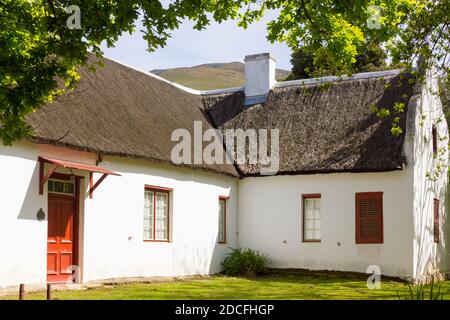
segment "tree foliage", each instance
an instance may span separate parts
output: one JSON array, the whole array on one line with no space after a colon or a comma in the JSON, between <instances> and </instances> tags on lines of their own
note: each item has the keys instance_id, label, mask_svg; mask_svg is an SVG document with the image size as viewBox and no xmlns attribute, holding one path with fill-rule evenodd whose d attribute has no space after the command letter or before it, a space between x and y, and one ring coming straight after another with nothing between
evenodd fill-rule
<instances>
[{"instance_id":1,"label":"tree foliage","mask_svg":"<svg viewBox=\"0 0 450 320\"><path fill-rule=\"evenodd\" d=\"M193 20L196 29L203 29L213 20L221 22L227 19L237 19L240 26L245 28L251 23L261 18L266 10L274 9L279 11L278 17L268 23L267 39L286 43L294 52L303 47L321 48L318 56L327 61L334 61L337 66L348 69L359 63L358 57L363 57L368 44L375 43L384 46L394 62L399 61L411 64L415 57L421 54L425 65L433 65L442 71L448 67L450 12L450 0L362 0L358 1L342 0L174 0L170 1L144 0L0 0L0 138L6 145L24 137L32 131L25 122L26 116L65 90L74 88L79 77L75 67L86 64L89 51L101 55L100 44L104 42L111 47L124 32L134 32L136 19L141 19L144 27L143 36L147 42L149 51L165 45L171 31L179 27L184 19ZM67 27L67 19L71 16L65 10L72 5L78 5L81 13L81 29L71 29Z\"/></svg>"},{"instance_id":2,"label":"tree foliage","mask_svg":"<svg viewBox=\"0 0 450 320\"><path fill-rule=\"evenodd\" d=\"M171 30L176 29L183 19L195 20L195 29L200 29L209 23L207 12L213 13L213 18L220 23L224 18L236 18L238 6L231 0L223 1L205 0L173 1L166 5L154 0L106 0L0 0L0 138L6 145L29 134L32 130L24 120L27 115L66 90L74 87L79 78L76 67L87 63L89 51L101 55L100 44L104 42L111 48L124 32L135 32L135 21L141 18L144 27L143 36L147 42L149 51L165 45ZM80 8L81 20L80 29L68 28L67 22L72 15L65 10L74 4Z\"/></svg>"},{"instance_id":3,"label":"tree foliage","mask_svg":"<svg viewBox=\"0 0 450 320\"><path fill-rule=\"evenodd\" d=\"M442 104L444 113L447 123L447 124L450 129L450 82L448 78L449 77L442 77L439 82L439 94Z\"/></svg>"},{"instance_id":4,"label":"tree foliage","mask_svg":"<svg viewBox=\"0 0 450 320\"><path fill-rule=\"evenodd\" d=\"M367 72L383 70L390 68L397 67L392 65L388 66L386 61L387 57L386 53L380 45L370 44L355 56L356 61L349 66L347 66L335 61L332 56L327 53L328 52L321 47L317 48L307 47L302 47L292 53L291 63L292 67L291 73L286 80L302 79L314 77L336 75L347 73L351 74L361 72Z\"/></svg>"}]
</instances>

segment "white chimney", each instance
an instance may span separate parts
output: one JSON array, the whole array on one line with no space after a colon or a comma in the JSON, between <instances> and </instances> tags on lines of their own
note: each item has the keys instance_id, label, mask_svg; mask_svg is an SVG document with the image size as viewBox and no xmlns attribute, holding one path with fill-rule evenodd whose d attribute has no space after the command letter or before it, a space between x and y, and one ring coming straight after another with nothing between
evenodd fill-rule
<instances>
[{"instance_id":1,"label":"white chimney","mask_svg":"<svg viewBox=\"0 0 450 320\"><path fill-rule=\"evenodd\" d=\"M245 104L248 105L265 102L269 92L274 86L276 82L275 72L276 66L276 60L268 53L256 54L245 56L245 91L246 99Z\"/></svg>"}]
</instances>

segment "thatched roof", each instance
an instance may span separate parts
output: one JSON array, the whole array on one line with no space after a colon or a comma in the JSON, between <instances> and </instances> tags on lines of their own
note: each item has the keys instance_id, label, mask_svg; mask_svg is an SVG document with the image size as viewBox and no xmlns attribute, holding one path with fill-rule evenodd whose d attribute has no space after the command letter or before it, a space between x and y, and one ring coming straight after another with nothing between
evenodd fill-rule
<instances>
[{"instance_id":1,"label":"thatched roof","mask_svg":"<svg viewBox=\"0 0 450 320\"><path fill-rule=\"evenodd\" d=\"M171 151L176 142L171 141L172 131L181 128L187 129L193 137L194 120L201 121L204 129L214 127L222 129L280 129L280 166L278 174L303 174L337 172L369 172L399 170L405 162L402 152L404 135L394 136L390 133L393 116L382 120L373 114L371 106L391 109L396 102L407 102L412 93L412 85L407 77L400 75L334 82L325 85L317 84L297 84L273 88L266 103L244 107L245 96L241 88L237 88L227 93L213 93L191 94L163 80L103 58L104 67L92 73L80 68L81 79L77 90L57 99L29 116L27 120L35 130L30 140L37 143L46 143L108 155L141 159L172 164ZM221 173L237 177L261 175L259 165L194 164L184 166ZM400 127L405 131L406 111L400 115Z\"/></svg>"},{"instance_id":2,"label":"thatched roof","mask_svg":"<svg viewBox=\"0 0 450 320\"><path fill-rule=\"evenodd\" d=\"M176 142L171 142L171 135L174 129L184 128L193 133L194 120L202 121L204 129L212 127L203 114L203 106L200 96L185 92L164 81L107 59L102 59L105 66L92 73L80 68L81 79L76 91L61 97L29 116L27 120L35 130L31 142L46 143L108 155L128 157L167 163L171 163L171 151ZM237 172L233 165L213 165L201 164L187 166L236 176Z\"/></svg>"},{"instance_id":3,"label":"thatched roof","mask_svg":"<svg viewBox=\"0 0 450 320\"><path fill-rule=\"evenodd\" d=\"M318 84L298 85L275 88L270 93L266 103L249 106L244 106L245 96L243 92L204 96L205 109L216 126L222 129L279 129L280 135L279 147L280 165L278 174L302 174L344 172L367 172L388 171L401 169L406 160L402 154L404 135L393 136L390 131L394 114L383 120L373 114L371 107L375 105L381 108L392 109L396 102L404 102L406 106L412 93L413 85L407 76L401 75ZM251 176L260 175L260 165L247 165L237 165L242 176ZM405 133L406 111L400 114L399 125Z\"/></svg>"}]
</instances>

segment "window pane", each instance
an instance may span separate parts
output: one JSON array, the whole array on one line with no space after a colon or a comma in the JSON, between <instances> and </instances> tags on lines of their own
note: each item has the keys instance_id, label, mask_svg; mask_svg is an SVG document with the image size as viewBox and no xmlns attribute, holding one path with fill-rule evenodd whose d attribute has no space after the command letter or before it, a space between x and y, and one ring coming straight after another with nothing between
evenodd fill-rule
<instances>
[{"instance_id":1,"label":"window pane","mask_svg":"<svg viewBox=\"0 0 450 320\"><path fill-rule=\"evenodd\" d=\"M74 183L72 182L67 182L55 180L49 180L48 183L48 190L49 192L67 194L73 195L74 193Z\"/></svg>"},{"instance_id":2,"label":"window pane","mask_svg":"<svg viewBox=\"0 0 450 320\"><path fill-rule=\"evenodd\" d=\"M218 241L221 242L225 242L226 240L225 230L226 230L225 226L226 220L226 201L224 200L219 200L219 228Z\"/></svg>"},{"instance_id":3,"label":"window pane","mask_svg":"<svg viewBox=\"0 0 450 320\"><path fill-rule=\"evenodd\" d=\"M74 185L71 183L65 183L64 188L64 192L70 194L74 194Z\"/></svg>"},{"instance_id":4,"label":"window pane","mask_svg":"<svg viewBox=\"0 0 450 320\"><path fill-rule=\"evenodd\" d=\"M313 219L314 217L313 210L309 209L305 209L305 219Z\"/></svg>"},{"instance_id":5,"label":"window pane","mask_svg":"<svg viewBox=\"0 0 450 320\"><path fill-rule=\"evenodd\" d=\"M316 230L320 230L320 227L321 221L317 219L315 220L314 221L314 227L312 227Z\"/></svg>"},{"instance_id":6,"label":"window pane","mask_svg":"<svg viewBox=\"0 0 450 320\"><path fill-rule=\"evenodd\" d=\"M315 230L314 233L314 240L320 240L321 238L321 231L319 230Z\"/></svg>"},{"instance_id":7,"label":"window pane","mask_svg":"<svg viewBox=\"0 0 450 320\"><path fill-rule=\"evenodd\" d=\"M158 193L157 191L156 196L156 240L168 240L168 193Z\"/></svg>"},{"instance_id":8,"label":"window pane","mask_svg":"<svg viewBox=\"0 0 450 320\"><path fill-rule=\"evenodd\" d=\"M64 183L60 181L55 181L54 184L54 190L55 192L64 193Z\"/></svg>"},{"instance_id":9,"label":"window pane","mask_svg":"<svg viewBox=\"0 0 450 320\"><path fill-rule=\"evenodd\" d=\"M304 240L308 241L313 240L321 240L321 216L320 212L321 208L321 198L305 198L303 205L304 215L303 228Z\"/></svg>"},{"instance_id":10,"label":"window pane","mask_svg":"<svg viewBox=\"0 0 450 320\"><path fill-rule=\"evenodd\" d=\"M314 228L314 220L305 220L305 229L309 230Z\"/></svg>"},{"instance_id":11,"label":"window pane","mask_svg":"<svg viewBox=\"0 0 450 320\"><path fill-rule=\"evenodd\" d=\"M154 193L151 191L145 191L144 208L144 240L152 240L154 239L153 235L153 231L154 203Z\"/></svg>"},{"instance_id":12,"label":"window pane","mask_svg":"<svg viewBox=\"0 0 450 320\"><path fill-rule=\"evenodd\" d=\"M315 209L319 209L320 211L320 199L315 199L314 202L314 207Z\"/></svg>"},{"instance_id":13,"label":"window pane","mask_svg":"<svg viewBox=\"0 0 450 320\"><path fill-rule=\"evenodd\" d=\"M320 209L315 209L314 212L314 219L320 219Z\"/></svg>"}]
</instances>

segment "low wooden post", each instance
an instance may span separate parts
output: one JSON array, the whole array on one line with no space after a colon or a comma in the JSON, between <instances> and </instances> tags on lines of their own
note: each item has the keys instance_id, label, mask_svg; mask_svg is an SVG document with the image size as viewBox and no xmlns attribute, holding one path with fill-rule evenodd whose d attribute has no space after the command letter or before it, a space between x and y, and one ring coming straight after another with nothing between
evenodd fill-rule
<instances>
[{"instance_id":1,"label":"low wooden post","mask_svg":"<svg viewBox=\"0 0 450 320\"><path fill-rule=\"evenodd\" d=\"M20 284L19 293L19 300L24 300L25 292L25 288L24 284Z\"/></svg>"},{"instance_id":2,"label":"low wooden post","mask_svg":"<svg viewBox=\"0 0 450 320\"><path fill-rule=\"evenodd\" d=\"M52 293L51 288L52 290L52 286L51 284L47 284L47 300L52 300Z\"/></svg>"}]
</instances>

